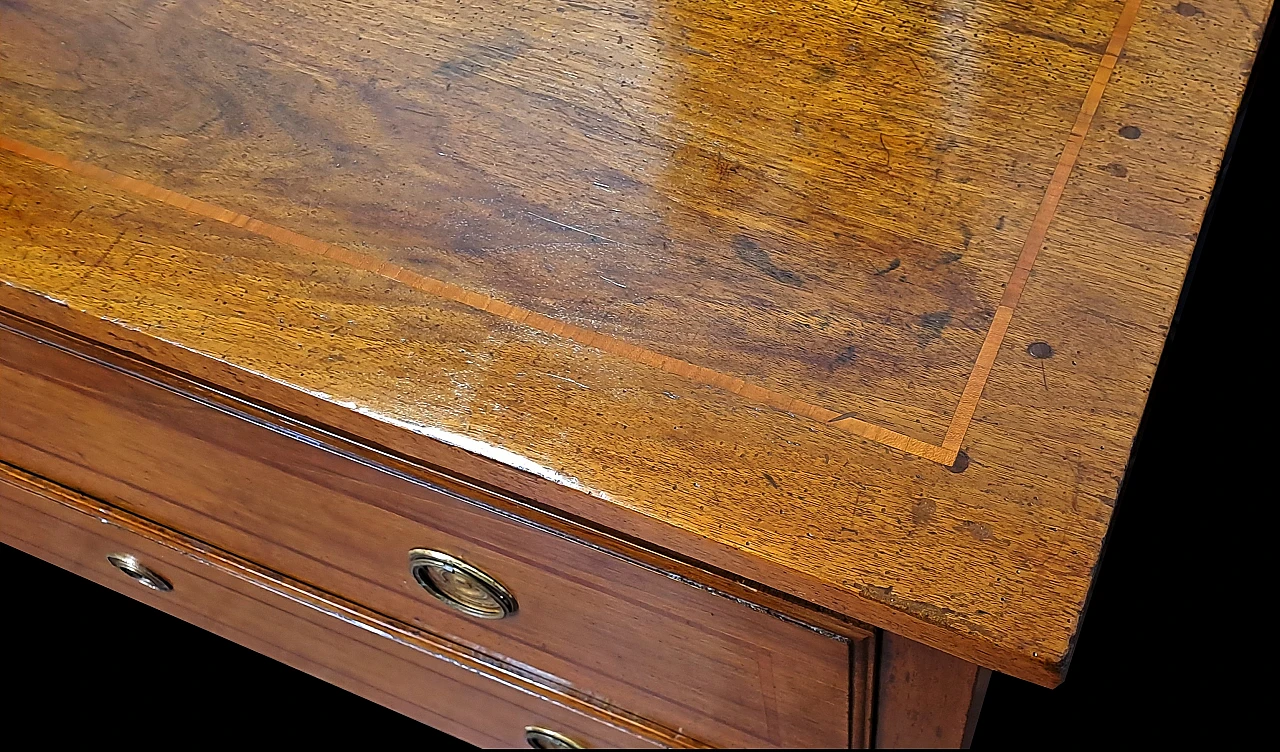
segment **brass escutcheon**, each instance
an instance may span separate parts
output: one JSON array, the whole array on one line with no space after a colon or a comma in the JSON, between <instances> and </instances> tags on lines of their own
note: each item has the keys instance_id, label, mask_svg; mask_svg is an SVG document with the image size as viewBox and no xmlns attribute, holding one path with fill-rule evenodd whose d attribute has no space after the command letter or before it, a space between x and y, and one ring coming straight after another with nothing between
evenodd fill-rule
<instances>
[{"instance_id":1,"label":"brass escutcheon","mask_svg":"<svg viewBox=\"0 0 1280 752\"><path fill-rule=\"evenodd\" d=\"M134 556L130 554L117 554L109 554L106 559L116 568L137 582L150 589L162 592L168 592L173 589L170 583L144 565Z\"/></svg>"},{"instance_id":2,"label":"brass escutcheon","mask_svg":"<svg viewBox=\"0 0 1280 752\"><path fill-rule=\"evenodd\" d=\"M495 579L479 569L451 555L429 549L414 549L409 552L410 571L416 581L428 592L454 609L471 616L484 619L501 619L516 613L518 606L516 599L508 589Z\"/></svg>"},{"instance_id":3,"label":"brass escutcheon","mask_svg":"<svg viewBox=\"0 0 1280 752\"><path fill-rule=\"evenodd\" d=\"M583 745L560 733L545 728L534 726L527 726L525 730L525 739L529 746L536 749L584 749Z\"/></svg>"}]
</instances>

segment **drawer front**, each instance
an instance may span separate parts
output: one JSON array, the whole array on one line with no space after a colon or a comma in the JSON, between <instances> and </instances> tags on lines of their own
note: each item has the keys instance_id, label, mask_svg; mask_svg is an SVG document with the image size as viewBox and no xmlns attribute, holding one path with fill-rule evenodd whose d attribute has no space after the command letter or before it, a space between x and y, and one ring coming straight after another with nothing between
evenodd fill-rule
<instances>
[{"instance_id":1,"label":"drawer front","mask_svg":"<svg viewBox=\"0 0 1280 752\"><path fill-rule=\"evenodd\" d=\"M650 736L624 718L581 712L521 689L519 678L485 674L463 651L368 616L217 551L185 543L182 537L80 496L0 468L0 541L119 591L183 619L479 746L505 748L525 746L526 727L551 729L586 747L654 747L688 740ZM131 555L173 589L160 593L135 582L109 563L107 556Z\"/></svg>"},{"instance_id":2,"label":"drawer front","mask_svg":"<svg viewBox=\"0 0 1280 752\"><path fill-rule=\"evenodd\" d=\"M0 458L363 606L546 674L612 704L716 745L842 747L863 741L858 711L864 705L867 641L839 638L786 621L478 504L402 470L349 453L341 440L318 442L234 409L106 365L11 330L0 329ZM475 619L437 602L409 575L409 552L415 548L442 551L481 569L510 589L520 605L515 615L499 620ZM81 346L52 337L62 348Z\"/></svg>"}]
</instances>

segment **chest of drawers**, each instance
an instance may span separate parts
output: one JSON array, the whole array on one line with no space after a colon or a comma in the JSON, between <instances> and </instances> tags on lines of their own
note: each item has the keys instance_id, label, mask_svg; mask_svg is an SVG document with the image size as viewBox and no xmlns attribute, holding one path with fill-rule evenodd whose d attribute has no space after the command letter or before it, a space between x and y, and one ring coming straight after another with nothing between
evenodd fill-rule
<instances>
[{"instance_id":1,"label":"chest of drawers","mask_svg":"<svg viewBox=\"0 0 1280 752\"><path fill-rule=\"evenodd\" d=\"M1269 3L982 3L943 8L914 3L513 3L95 0L0 7L0 539L462 738L486 746L860 747L967 744L991 669L1052 687L1065 671L1148 389Z\"/></svg>"}]
</instances>

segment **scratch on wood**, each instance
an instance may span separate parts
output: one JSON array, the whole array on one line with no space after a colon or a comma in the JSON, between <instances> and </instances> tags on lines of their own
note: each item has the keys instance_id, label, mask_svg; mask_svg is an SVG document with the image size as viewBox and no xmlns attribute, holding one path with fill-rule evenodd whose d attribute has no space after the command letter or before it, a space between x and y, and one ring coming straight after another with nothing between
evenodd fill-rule
<instances>
[{"instance_id":1,"label":"scratch on wood","mask_svg":"<svg viewBox=\"0 0 1280 752\"><path fill-rule=\"evenodd\" d=\"M114 240L110 244L97 260L91 264L91 268L94 268L100 265L110 254L120 242L128 231L126 230L121 230Z\"/></svg>"},{"instance_id":2,"label":"scratch on wood","mask_svg":"<svg viewBox=\"0 0 1280 752\"><path fill-rule=\"evenodd\" d=\"M570 378L548 373L546 375L550 378L572 383L584 389L589 389L590 387L582 383Z\"/></svg>"},{"instance_id":3,"label":"scratch on wood","mask_svg":"<svg viewBox=\"0 0 1280 752\"><path fill-rule=\"evenodd\" d=\"M617 244L619 242L609 238L572 225L567 224L527 211L525 213L537 219L544 221L561 228L576 232L611 243Z\"/></svg>"}]
</instances>

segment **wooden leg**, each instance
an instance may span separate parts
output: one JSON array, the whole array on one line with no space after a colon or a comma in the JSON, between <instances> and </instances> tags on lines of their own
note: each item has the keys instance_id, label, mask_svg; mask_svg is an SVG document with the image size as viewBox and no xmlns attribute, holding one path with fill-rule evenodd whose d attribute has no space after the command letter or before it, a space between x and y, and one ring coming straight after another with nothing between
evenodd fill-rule
<instances>
[{"instance_id":1,"label":"wooden leg","mask_svg":"<svg viewBox=\"0 0 1280 752\"><path fill-rule=\"evenodd\" d=\"M875 716L874 747L879 748L967 748L971 741L990 676L990 671L905 638L884 632L879 652L880 667Z\"/></svg>"}]
</instances>

